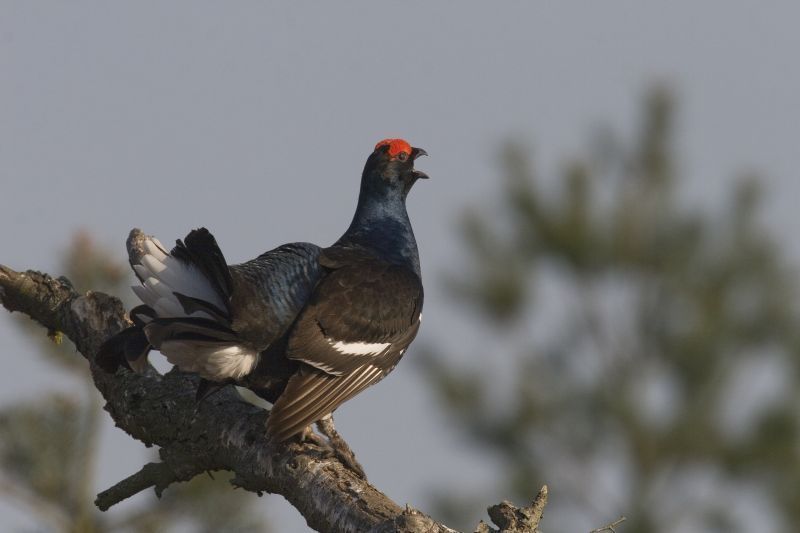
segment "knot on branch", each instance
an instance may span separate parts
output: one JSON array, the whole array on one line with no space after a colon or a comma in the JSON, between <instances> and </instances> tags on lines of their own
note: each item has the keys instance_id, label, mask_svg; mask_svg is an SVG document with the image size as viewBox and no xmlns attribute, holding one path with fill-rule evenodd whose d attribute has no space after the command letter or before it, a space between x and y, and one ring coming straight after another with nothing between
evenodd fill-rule
<instances>
[{"instance_id":1,"label":"knot on branch","mask_svg":"<svg viewBox=\"0 0 800 533\"><path fill-rule=\"evenodd\" d=\"M476 533L536 533L548 498L548 488L545 484L539 492L529 507L517 507L506 500L488 508L488 514L492 521L499 529L493 529L482 521L478 526Z\"/></svg>"}]
</instances>

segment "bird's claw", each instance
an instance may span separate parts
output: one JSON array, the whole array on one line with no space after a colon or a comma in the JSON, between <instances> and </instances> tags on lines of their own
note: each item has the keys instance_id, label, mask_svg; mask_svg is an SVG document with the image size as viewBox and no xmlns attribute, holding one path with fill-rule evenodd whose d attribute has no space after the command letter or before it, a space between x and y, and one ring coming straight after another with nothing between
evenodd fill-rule
<instances>
[{"instance_id":1,"label":"bird's claw","mask_svg":"<svg viewBox=\"0 0 800 533\"><path fill-rule=\"evenodd\" d=\"M316 422L317 427L322 434L327 438L329 446L336 458L349 469L361 478L367 480L366 474L363 468L357 460L354 453L346 442L335 429L332 416L329 415Z\"/></svg>"}]
</instances>

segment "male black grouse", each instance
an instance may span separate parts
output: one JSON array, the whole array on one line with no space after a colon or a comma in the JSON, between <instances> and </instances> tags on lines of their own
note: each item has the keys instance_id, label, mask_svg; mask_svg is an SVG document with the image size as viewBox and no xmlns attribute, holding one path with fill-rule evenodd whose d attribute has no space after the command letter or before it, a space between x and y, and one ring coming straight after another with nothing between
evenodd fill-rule
<instances>
[{"instance_id":1,"label":"male black grouse","mask_svg":"<svg viewBox=\"0 0 800 533\"><path fill-rule=\"evenodd\" d=\"M147 354L153 347L182 370L202 376L199 397L229 383L245 386L274 404L267 422L267 434L282 442L334 411L338 406L386 376L396 365L416 335L420 325L423 297L418 249L404 202L415 181L428 176L414 169L414 160L427 152L397 138L379 142L365 164L356 211L349 228L333 246L323 249L310 243L292 243L275 248L244 264L228 265L212 234L203 228L192 231L169 252L158 240L133 229L128 244L131 264L141 284L132 288L143 303L129 313L134 324L105 343L98 357L101 366L112 372L121 362L137 371L146 367Z\"/></svg>"}]
</instances>

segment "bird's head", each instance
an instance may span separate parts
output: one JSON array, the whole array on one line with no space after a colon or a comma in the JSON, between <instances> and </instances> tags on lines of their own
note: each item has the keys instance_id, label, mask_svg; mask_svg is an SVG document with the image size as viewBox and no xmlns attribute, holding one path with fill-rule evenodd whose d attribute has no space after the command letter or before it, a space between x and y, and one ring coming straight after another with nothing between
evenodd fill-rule
<instances>
[{"instance_id":1,"label":"bird's head","mask_svg":"<svg viewBox=\"0 0 800 533\"><path fill-rule=\"evenodd\" d=\"M412 147L407 141L400 139L386 139L377 143L373 152L369 157L365 166L361 185L373 190L396 191L401 192L404 199L414 184L418 179L425 179L429 177L424 173L414 169L414 162L418 157L428 154L424 149Z\"/></svg>"}]
</instances>

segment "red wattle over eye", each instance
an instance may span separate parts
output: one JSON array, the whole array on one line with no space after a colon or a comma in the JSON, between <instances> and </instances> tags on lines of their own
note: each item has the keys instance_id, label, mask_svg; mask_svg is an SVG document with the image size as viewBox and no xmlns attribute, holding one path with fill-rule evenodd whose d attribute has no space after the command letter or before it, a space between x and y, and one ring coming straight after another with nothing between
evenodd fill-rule
<instances>
[{"instance_id":1,"label":"red wattle over eye","mask_svg":"<svg viewBox=\"0 0 800 533\"><path fill-rule=\"evenodd\" d=\"M391 157L395 157L402 153L406 153L406 158L411 155L412 147L408 142L402 139L386 139L376 143L375 150L388 145L388 153Z\"/></svg>"}]
</instances>

